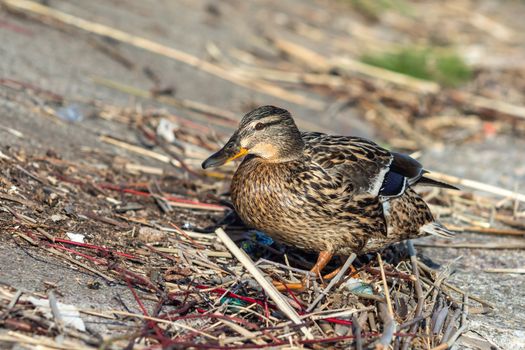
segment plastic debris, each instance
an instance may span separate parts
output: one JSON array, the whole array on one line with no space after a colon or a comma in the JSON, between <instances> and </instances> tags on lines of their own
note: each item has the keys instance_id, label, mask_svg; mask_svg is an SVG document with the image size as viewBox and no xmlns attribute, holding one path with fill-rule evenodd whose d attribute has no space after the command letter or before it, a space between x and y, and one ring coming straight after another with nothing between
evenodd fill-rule
<instances>
[{"instance_id":1,"label":"plastic debris","mask_svg":"<svg viewBox=\"0 0 525 350\"><path fill-rule=\"evenodd\" d=\"M66 234L70 240L79 243L84 243L84 241L85 235L76 233L68 232L66 232Z\"/></svg>"},{"instance_id":2,"label":"plastic debris","mask_svg":"<svg viewBox=\"0 0 525 350\"><path fill-rule=\"evenodd\" d=\"M260 251L258 248L258 244L253 241L255 241L263 245L268 246L274 243L273 239L264 233L260 231L251 231L246 234L252 239L244 240L241 244L241 248L248 254L255 254Z\"/></svg>"},{"instance_id":3,"label":"plastic debris","mask_svg":"<svg viewBox=\"0 0 525 350\"><path fill-rule=\"evenodd\" d=\"M65 326L72 327L79 331L85 332L86 328L84 323L77 308L73 305L65 304L58 302L56 304L61 317L63 321ZM53 318L50 305L49 300L45 299L40 299L33 297L29 297L28 300L35 306L37 310L43 314L46 318L51 319Z\"/></svg>"},{"instance_id":4,"label":"plastic debris","mask_svg":"<svg viewBox=\"0 0 525 350\"><path fill-rule=\"evenodd\" d=\"M67 219L67 216L60 214L52 214L50 218L53 222L57 222Z\"/></svg>"},{"instance_id":5,"label":"plastic debris","mask_svg":"<svg viewBox=\"0 0 525 350\"><path fill-rule=\"evenodd\" d=\"M374 294L372 286L358 279L352 278L350 278L346 283L345 285L351 292L361 294L368 294L372 295Z\"/></svg>"},{"instance_id":6,"label":"plastic debris","mask_svg":"<svg viewBox=\"0 0 525 350\"><path fill-rule=\"evenodd\" d=\"M237 306L244 307L248 305L247 303L241 300L234 298L228 297L224 297L220 299L220 305L227 304L230 306Z\"/></svg>"},{"instance_id":7,"label":"plastic debris","mask_svg":"<svg viewBox=\"0 0 525 350\"><path fill-rule=\"evenodd\" d=\"M57 116L61 119L68 122L78 122L83 120L84 118L84 114L82 110L79 105L73 104L59 108L56 112Z\"/></svg>"},{"instance_id":8,"label":"plastic debris","mask_svg":"<svg viewBox=\"0 0 525 350\"><path fill-rule=\"evenodd\" d=\"M160 120L156 130L157 135L161 137L166 141L170 143L172 143L176 140L174 132L179 126L176 124L164 118L160 119Z\"/></svg>"}]
</instances>

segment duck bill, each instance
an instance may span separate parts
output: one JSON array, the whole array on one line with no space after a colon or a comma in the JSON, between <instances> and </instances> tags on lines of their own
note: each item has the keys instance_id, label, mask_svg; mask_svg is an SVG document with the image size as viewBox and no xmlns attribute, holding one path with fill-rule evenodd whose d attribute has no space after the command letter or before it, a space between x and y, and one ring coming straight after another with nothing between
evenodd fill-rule
<instances>
[{"instance_id":1,"label":"duck bill","mask_svg":"<svg viewBox=\"0 0 525 350\"><path fill-rule=\"evenodd\" d=\"M248 154L248 149L240 147L228 147L228 144L220 150L212 155L202 163L202 168L205 169L213 167L217 167Z\"/></svg>"}]
</instances>

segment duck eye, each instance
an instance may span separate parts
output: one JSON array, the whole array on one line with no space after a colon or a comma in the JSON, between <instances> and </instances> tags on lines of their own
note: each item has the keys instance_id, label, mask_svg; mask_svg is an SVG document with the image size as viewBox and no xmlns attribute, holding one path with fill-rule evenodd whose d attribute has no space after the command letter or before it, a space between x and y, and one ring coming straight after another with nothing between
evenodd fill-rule
<instances>
[{"instance_id":1,"label":"duck eye","mask_svg":"<svg viewBox=\"0 0 525 350\"><path fill-rule=\"evenodd\" d=\"M265 124L261 123L257 123L254 128L256 129L254 130L262 130L265 126Z\"/></svg>"}]
</instances>

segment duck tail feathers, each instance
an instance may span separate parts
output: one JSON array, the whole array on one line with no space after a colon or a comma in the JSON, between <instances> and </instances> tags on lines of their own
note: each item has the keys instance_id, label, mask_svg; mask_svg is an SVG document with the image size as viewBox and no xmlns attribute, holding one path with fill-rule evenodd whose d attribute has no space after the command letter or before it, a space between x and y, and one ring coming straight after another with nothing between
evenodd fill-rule
<instances>
[{"instance_id":1,"label":"duck tail feathers","mask_svg":"<svg viewBox=\"0 0 525 350\"><path fill-rule=\"evenodd\" d=\"M459 188L444 182L425 177L426 176L422 176L416 180L412 185L419 185L423 186L436 187L454 190L459 190Z\"/></svg>"},{"instance_id":2,"label":"duck tail feathers","mask_svg":"<svg viewBox=\"0 0 525 350\"><path fill-rule=\"evenodd\" d=\"M428 235L432 235L443 238L451 238L455 235L454 232L453 232L446 228L441 224L437 222L432 222L424 225L420 228L420 232L423 234Z\"/></svg>"}]
</instances>

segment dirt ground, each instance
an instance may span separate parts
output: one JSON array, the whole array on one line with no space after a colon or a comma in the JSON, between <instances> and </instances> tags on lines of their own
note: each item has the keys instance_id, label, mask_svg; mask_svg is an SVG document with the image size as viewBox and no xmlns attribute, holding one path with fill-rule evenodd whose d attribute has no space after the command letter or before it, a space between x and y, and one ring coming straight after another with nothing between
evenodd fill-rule
<instances>
[{"instance_id":1,"label":"dirt ground","mask_svg":"<svg viewBox=\"0 0 525 350\"><path fill-rule=\"evenodd\" d=\"M356 110L350 109L330 117L326 111L318 111L240 86L171 59L122 44L117 45L120 54L132 63L131 69L100 50L96 44L100 38L57 25L51 26L4 11L0 11L0 78L21 81L65 97L85 109L83 121L68 123L34 110L37 106L20 104L27 94L0 86L0 150L15 148L34 154L44 154L51 149L70 161L82 158L87 149L97 149L104 153L136 159L142 164L169 167L101 142L98 135L105 133L127 140L136 141L133 131L116 122L89 116L89 101L95 100L108 105L145 108L158 107L186 117L193 117L186 109L169 106L147 99L136 98L124 93L95 84L92 78L102 77L147 90L157 87L173 87L178 98L195 100L241 115L255 105L272 104L285 107L301 120L321 125L335 133L380 138L382 134ZM262 55L274 56L271 49L266 47L262 36L266 33L303 41L290 28L308 14L324 26L326 31L338 33L344 25L355 21L367 23L338 1L221 1L100 1L52 1L47 1L52 7L85 19L106 24L203 58L209 59L215 45L224 53L236 49L256 51ZM461 255L450 281L472 294L485 298L497 307L487 315L470 315L469 320L470 338L458 342L457 349L525 349L525 278L523 274L485 273L486 268L523 268L525 264L523 250L462 249L448 248L419 248L419 253L439 264L447 264ZM103 285L101 291L86 288L93 276L65 265L54 259L24 250L5 238L0 242L0 282L25 290L43 292L48 288L47 281L56 284L62 301L82 306L113 309L125 304L134 305L126 287ZM421 161L429 169L522 192L525 188L525 139L506 133L461 144L446 143L422 150ZM525 12L525 2L512 1L482 1L474 5L517 32L524 28L517 14ZM322 101L329 107L338 103L337 97L321 94L308 97ZM462 233L455 239L482 242L489 236ZM308 42L309 47L319 52L331 50L324 42ZM103 332L111 330L111 324L90 323L88 327ZM509 242L524 238L490 237L490 241ZM145 69L151 70L159 79L157 84L145 73ZM393 35L377 24L369 24L377 31L384 30L383 36ZM5 127L20 131L22 138L11 133ZM521 57L525 58L525 41L521 49Z\"/></svg>"}]
</instances>

